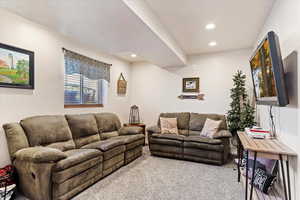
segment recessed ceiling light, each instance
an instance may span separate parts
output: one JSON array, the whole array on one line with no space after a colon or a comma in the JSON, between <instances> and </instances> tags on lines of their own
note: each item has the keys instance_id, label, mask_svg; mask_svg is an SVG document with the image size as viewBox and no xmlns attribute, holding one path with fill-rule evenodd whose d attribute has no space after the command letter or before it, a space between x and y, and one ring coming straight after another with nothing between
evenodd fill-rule
<instances>
[{"instance_id":1,"label":"recessed ceiling light","mask_svg":"<svg viewBox=\"0 0 300 200\"><path fill-rule=\"evenodd\" d=\"M216 25L212 23L210 23L205 26L206 30L212 30L216 28Z\"/></svg>"},{"instance_id":2,"label":"recessed ceiling light","mask_svg":"<svg viewBox=\"0 0 300 200\"><path fill-rule=\"evenodd\" d=\"M211 41L211 43L210 41L208 45L212 47L212 46L216 46L217 44L217 42L215 41Z\"/></svg>"},{"instance_id":3,"label":"recessed ceiling light","mask_svg":"<svg viewBox=\"0 0 300 200\"><path fill-rule=\"evenodd\" d=\"M136 58L138 56L135 54L131 54L132 59L133 58Z\"/></svg>"}]
</instances>

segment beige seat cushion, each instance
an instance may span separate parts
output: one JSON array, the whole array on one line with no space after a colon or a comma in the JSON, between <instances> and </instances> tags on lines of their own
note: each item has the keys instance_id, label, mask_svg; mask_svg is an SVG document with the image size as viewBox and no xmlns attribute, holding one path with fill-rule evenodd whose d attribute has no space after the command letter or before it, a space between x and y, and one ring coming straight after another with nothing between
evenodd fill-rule
<instances>
[{"instance_id":1,"label":"beige seat cushion","mask_svg":"<svg viewBox=\"0 0 300 200\"><path fill-rule=\"evenodd\" d=\"M90 159L97 157L102 157L102 152L98 150L92 149L74 149L64 152L65 153L66 153L68 157L64 159L59 161L54 167L55 172L56 171L63 170L78 164Z\"/></svg>"},{"instance_id":2,"label":"beige seat cushion","mask_svg":"<svg viewBox=\"0 0 300 200\"><path fill-rule=\"evenodd\" d=\"M200 136L212 138L214 138L214 135L217 133L222 122L222 120L217 120L219 121L209 119L208 117L205 122L204 126L200 134Z\"/></svg>"},{"instance_id":3,"label":"beige seat cushion","mask_svg":"<svg viewBox=\"0 0 300 200\"><path fill-rule=\"evenodd\" d=\"M166 118L160 117L161 134L176 134L178 135L177 118Z\"/></svg>"}]
</instances>

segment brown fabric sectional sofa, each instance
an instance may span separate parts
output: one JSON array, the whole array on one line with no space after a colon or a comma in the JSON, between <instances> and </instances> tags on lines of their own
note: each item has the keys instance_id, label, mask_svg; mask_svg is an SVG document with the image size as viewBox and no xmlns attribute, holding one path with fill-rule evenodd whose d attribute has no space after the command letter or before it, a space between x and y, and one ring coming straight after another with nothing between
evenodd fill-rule
<instances>
[{"instance_id":1,"label":"brown fabric sectional sofa","mask_svg":"<svg viewBox=\"0 0 300 200\"><path fill-rule=\"evenodd\" d=\"M24 119L19 123L12 123L3 125L6 135L10 154L13 165L16 167L19 180L19 186L24 195L32 200L69 199L92 184L133 160L142 155L142 149L145 139L141 128L137 127L121 127L120 121L116 115L111 113L98 113L94 114L43 116L37 116Z\"/></svg>"},{"instance_id":2,"label":"brown fabric sectional sofa","mask_svg":"<svg viewBox=\"0 0 300 200\"><path fill-rule=\"evenodd\" d=\"M227 130L227 126L225 116L214 114L205 114L191 113L185 112L187 113L161 113L159 117L173 118L177 118L177 124L179 131L179 135L173 134L161 134L159 118L156 126L149 127L147 130L148 134L149 148L152 156L153 155L174 158L219 165L226 163L230 152L230 141L231 133ZM218 120L222 120L219 131L213 139L199 136L201 131L207 118Z\"/></svg>"}]
</instances>

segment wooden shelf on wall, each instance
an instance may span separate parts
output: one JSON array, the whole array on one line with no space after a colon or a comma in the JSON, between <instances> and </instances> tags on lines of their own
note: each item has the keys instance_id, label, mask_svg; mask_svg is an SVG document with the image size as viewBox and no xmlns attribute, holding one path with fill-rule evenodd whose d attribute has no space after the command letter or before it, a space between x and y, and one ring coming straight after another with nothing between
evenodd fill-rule
<instances>
[{"instance_id":1,"label":"wooden shelf on wall","mask_svg":"<svg viewBox=\"0 0 300 200\"><path fill-rule=\"evenodd\" d=\"M181 94L183 95L179 95L178 98L182 100L188 99L203 100L204 100L204 96L206 95L202 94L188 95L187 95Z\"/></svg>"}]
</instances>

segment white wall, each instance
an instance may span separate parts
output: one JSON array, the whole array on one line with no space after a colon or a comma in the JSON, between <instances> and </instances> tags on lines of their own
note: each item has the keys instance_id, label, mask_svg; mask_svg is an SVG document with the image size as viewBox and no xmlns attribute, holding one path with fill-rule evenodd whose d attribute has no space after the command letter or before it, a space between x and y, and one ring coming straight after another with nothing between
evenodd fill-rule
<instances>
[{"instance_id":1,"label":"white wall","mask_svg":"<svg viewBox=\"0 0 300 200\"><path fill-rule=\"evenodd\" d=\"M179 112L184 111L206 113L217 113L224 114L228 111L230 102L230 89L233 85L232 78L233 74L240 68L247 76L247 87L251 85L250 73L250 69L248 60L251 54L251 49L243 49L241 50L233 51L211 54L195 55L188 58L188 63L185 67L169 69L165 69L148 63L136 63L132 65L132 90L131 103L139 106L142 119L147 125L156 124L159 113L164 112ZM205 101L193 100L181 100L176 97L182 94L182 77L200 77L200 92L205 94Z\"/></svg>"},{"instance_id":2,"label":"white wall","mask_svg":"<svg viewBox=\"0 0 300 200\"><path fill-rule=\"evenodd\" d=\"M283 1L277 0L274 5L272 10L258 38L257 43L268 33L266 32L273 30L278 34L280 42L282 55L284 59L288 55L293 51L298 51L298 56L300 52L300 0L285 0ZM275 108L275 118L278 135L280 139L296 151L300 156L300 143L299 122L300 124L299 114L300 110L298 106L300 97L299 84L299 63L298 66L298 73L297 71L298 79L298 83L294 83L299 87L295 87L297 95L295 99L292 99L297 101L295 105L290 105L286 107L282 108ZM293 191L298 191L294 199L300 199L300 178L299 174L300 170L300 164L299 160L292 160L292 171L294 172L292 175L292 181L295 182L294 186ZM269 127L268 106L259 106L260 115L261 121L261 125L265 127ZM298 58L299 61L299 55Z\"/></svg>"},{"instance_id":3,"label":"white wall","mask_svg":"<svg viewBox=\"0 0 300 200\"><path fill-rule=\"evenodd\" d=\"M122 121L127 120L129 111L130 101L128 92L127 96L121 97L117 96L116 91L116 82L121 71L128 81L131 77L131 69L130 65L113 57L102 54L84 47L77 43L62 36L50 31L46 28L31 22L4 10L0 9L0 43L3 43L30 50L35 52L35 90L26 90L18 89L0 88L0 126L8 122L16 122L25 117L34 115L51 114L77 113L96 112L104 112L102 111L116 112L120 117ZM64 65L62 47L66 48L102 61L112 64L111 71L111 80L107 102L104 108L76 109L64 109ZM0 128L0 167L10 163L9 159L6 141L2 128Z\"/></svg>"}]
</instances>

